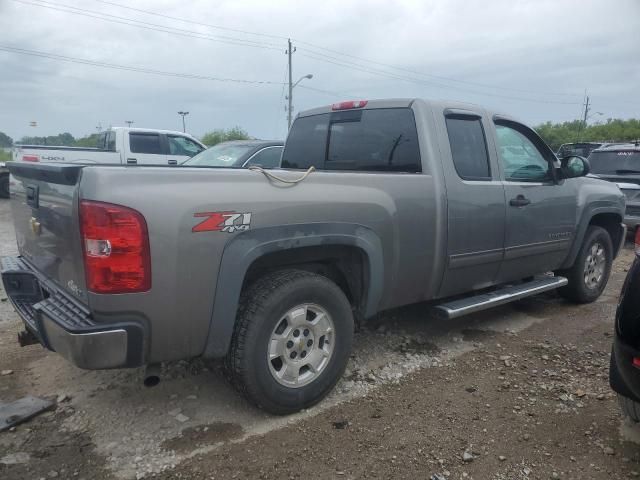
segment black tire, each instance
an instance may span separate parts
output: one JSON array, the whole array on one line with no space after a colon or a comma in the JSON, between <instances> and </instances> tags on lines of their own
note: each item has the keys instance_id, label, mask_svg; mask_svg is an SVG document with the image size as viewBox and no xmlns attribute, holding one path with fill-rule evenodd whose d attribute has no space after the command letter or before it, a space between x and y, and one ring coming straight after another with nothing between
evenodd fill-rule
<instances>
[{"instance_id":1,"label":"black tire","mask_svg":"<svg viewBox=\"0 0 640 480\"><path fill-rule=\"evenodd\" d=\"M10 198L10 192L9 187L10 183L9 174L7 173L2 173L4 174L0 174L0 198Z\"/></svg>"},{"instance_id":2,"label":"black tire","mask_svg":"<svg viewBox=\"0 0 640 480\"><path fill-rule=\"evenodd\" d=\"M343 374L351 352L354 328L354 321L350 303L341 289L326 277L304 271L294 270L284 270L268 274L258 280L242 293L230 350L225 360L226 371L235 387L251 402L268 412L281 415L295 412L314 405L330 392ZM332 352L324 366L313 380L303 386L291 387L281 384L272 372L274 360L268 360L270 340L282 323L285 314L298 306L310 304L319 306L328 314L333 323ZM314 342L313 348L319 348Z\"/></svg>"},{"instance_id":3,"label":"black tire","mask_svg":"<svg viewBox=\"0 0 640 480\"><path fill-rule=\"evenodd\" d=\"M609 234L603 227L590 225L586 231L583 243L572 267L567 270L557 272L558 275L567 277L568 281L568 285L559 289L558 293L565 298L576 303L591 303L598 299L606 287L609 277L613 260L613 249L611 239ZM588 267L586 264L592 248L596 244L602 245L604 253L604 269L601 280L596 284L590 287L585 280L585 276Z\"/></svg>"},{"instance_id":4,"label":"black tire","mask_svg":"<svg viewBox=\"0 0 640 480\"><path fill-rule=\"evenodd\" d=\"M624 415L628 418L635 423L640 423L640 403L628 398L618 394L618 401L621 409Z\"/></svg>"}]
</instances>

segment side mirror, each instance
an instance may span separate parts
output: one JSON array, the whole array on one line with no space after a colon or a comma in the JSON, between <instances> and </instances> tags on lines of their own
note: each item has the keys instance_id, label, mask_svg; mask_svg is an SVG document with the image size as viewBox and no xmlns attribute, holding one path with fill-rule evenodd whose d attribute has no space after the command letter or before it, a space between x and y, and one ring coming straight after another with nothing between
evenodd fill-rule
<instances>
[{"instance_id":1,"label":"side mirror","mask_svg":"<svg viewBox=\"0 0 640 480\"><path fill-rule=\"evenodd\" d=\"M583 157L574 155L568 155L570 156L563 157L560 161L562 174L564 178L574 178L588 175L590 172L590 165L587 159Z\"/></svg>"}]
</instances>

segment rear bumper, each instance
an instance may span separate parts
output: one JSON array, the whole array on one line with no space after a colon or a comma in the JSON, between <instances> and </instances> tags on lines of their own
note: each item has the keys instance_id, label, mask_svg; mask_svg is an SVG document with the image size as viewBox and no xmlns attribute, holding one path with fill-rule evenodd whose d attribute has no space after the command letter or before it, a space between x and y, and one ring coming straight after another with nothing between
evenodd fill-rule
<instances>
[{"instance_id":1,"label":"rear bumper","mask_svg":"<svg viewBox=\"0 0 640 480\"><path fill-rule=\"evenodd\" d=\"M613 346L610 365L610 385L614 391L625 397L629 398L640 403L640 368L633 366L633 358L640 358L640 351L629 346L622 342L616 334Z\"/></svg>"},{"instance_id":2,"label":"rear bumper","mask_svg":"<svg viewBox=\"0 0 640 480\"><path fill-rule=\"evenodd\" d=\"M56 352L80 368L89 369L100 369L134 367L144 364L145 331L142 325L126 321L106 324L95 320L86 305L81 304L45 278L26 261L20 257L3 257L1 261L1 272L4 288L13 305L23 321L26 329L34 335L44 347Z\"/></svg>"}]
</instances>

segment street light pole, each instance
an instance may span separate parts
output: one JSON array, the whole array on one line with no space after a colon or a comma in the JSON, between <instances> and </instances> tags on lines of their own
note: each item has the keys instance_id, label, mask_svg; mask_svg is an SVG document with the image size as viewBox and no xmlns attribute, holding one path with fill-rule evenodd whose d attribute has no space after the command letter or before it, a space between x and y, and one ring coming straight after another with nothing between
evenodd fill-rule
<instances>
[{"instance_id":1,"label":"street light pole","mask_svg":"<svg viewBox=\"0 0 640 480\"><path fill-rule=\"evenodd\" d=\"M182 116L183 129L183 133L186 133L185 118L185 116L189 114L189 112L187 111L179 111L178 114Z\"/></svg>"},{"instance_id":2,"label":"street light pole","mask_svg":"<svg viewBox=\"0 0 640 480\"><path fill-rule=\"evenodd\" d=\"M289 85L289 94L288 101L289 99L288 114L288 128L291 129L293 108L292 97L293 90L302 80L307 79L313 79L313 74L308 74L298 79L295 83Z\"/></svg>"},{"instance_id":3,"label":"street light pole","mask_svg":"<svg viewBox=\"0 0 640 480\"><path fill-rule=\"evenodd\" d=\"M127 120L124 122L129 126L127 127L131 127L131 126L134 122L135 121Z\"/></svg>"}]
</instances>

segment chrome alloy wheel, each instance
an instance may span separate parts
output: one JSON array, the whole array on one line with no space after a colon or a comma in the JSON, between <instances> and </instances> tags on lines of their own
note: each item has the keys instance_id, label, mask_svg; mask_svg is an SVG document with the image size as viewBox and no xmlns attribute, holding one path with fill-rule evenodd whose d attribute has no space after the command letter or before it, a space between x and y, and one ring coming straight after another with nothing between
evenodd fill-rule
<instances>
[{"instance_id":1,"label":"chrome alloy wheel","mask_svg":"<svg viewBox=\"0 0 640 480\"><path fill-rule=\"evenodd\" d=\"M315 304L303 304L293 308L284 314L274 329L270 337L267 355L270 371L276 381L285 387L296 388L304 386L312 382L324 371L330 360L334 350L335 329L332 318L325 309Z\"/></svg>"},{"instance_id":2,"label":"chrome alloy wheel","mask_svg":"<svg viewBox=\"0 0 640 480\"><path fill-rule=\"evenodd\" d=\"M600 243L594 243L591 247L585 260L584 271L584 281L587 288L592 289L598 288L603 280L606 266L606 257L605 250Z\"/></svg>"}]
</instances>

